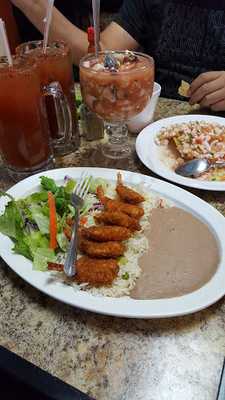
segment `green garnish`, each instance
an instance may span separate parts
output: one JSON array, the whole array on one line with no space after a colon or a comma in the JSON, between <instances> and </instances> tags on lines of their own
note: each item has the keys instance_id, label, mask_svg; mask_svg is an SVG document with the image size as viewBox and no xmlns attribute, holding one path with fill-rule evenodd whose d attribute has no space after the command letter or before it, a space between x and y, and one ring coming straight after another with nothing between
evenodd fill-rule
<instances>
[{"instance_id":1,"label":"green garnish","mask_svg":"<svg viewBox=\"0 0 225 400\"><path fill-rule=\"evenodd\" d=\"M53 179L49 178L45 176L43 176L39 179L41 179L41 185L43 189L47 191L51 191L53 194L57 191L58 187Z\"/></svg>"},{"instance_id":2,"label":"green garnish","mask_svg":"<svg viewBox=\"0 0 225 400\"><path fill-rule=\"evenodd\" d=\"M130 273L126 272L122 275L122 279L124 280L128 280L129 278L129 274Z\"/></svg>"},{"instance_id":3,"label":"green garnish","mask_svg":"<svg viewBox=\"0 0 225 400\"><path fill-rule=\"evenodd\" d=\"M76 184L76 181L72 179L70 179L67 183L65 187L65 191L67 194L71 194L73 191Z\"/></svg>"},{"instance_id":4,"label":"green garnish","mask_svg":"<svg viewBox=\"0 0 225 400\"><path fill-rule=\"evenodd\" d=\"M119 265L122 266L126 265L128 260L127 259L126 257L122 256L119 258Z\"/></svg>"}]
</instances>

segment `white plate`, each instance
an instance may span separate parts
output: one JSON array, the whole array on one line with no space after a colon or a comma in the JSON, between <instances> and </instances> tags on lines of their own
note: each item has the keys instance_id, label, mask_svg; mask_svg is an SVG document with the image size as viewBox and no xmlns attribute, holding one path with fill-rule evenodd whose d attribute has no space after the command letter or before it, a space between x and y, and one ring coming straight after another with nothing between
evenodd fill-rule
<instances>
[{"instance_id":1,"label":"white plate","mask_svg":"<svg viewBox=\"0 0 225 400\"><path fill-rule=\"evenodd\" d=\"M187 123L191 121L205 121L211 123L218 123L225 126L225 118L212 116L200 115L181 115L183 116L178 116L162 119L151 124L141 131L136 140L136 151L138 156L145 166L160 176L166 179L184 186L207 190L220 191L225 191L225 182L207 181L183 177L177 174L162 162L159 157L160 147L155 143L155 139L161 128L171 126L169 125L186 122Z\"/></svg>"},{"instance_id":2,"label":"white plate","mask_svg":"<svg viewBox=\"0 0 225 400\"><path fill-rule=\"evenodd\" d=\"M143 175L126 171L122 171L126 183L133 184L137 184L141 183L145 186L145 190L152 190L174 201L176 205L192 213L207 224L213 232L219 244L221 260L216 273L210 281L204 286L198 290L190 294L175 298L155 300L135 300L127 298L117 298L95 297L83 292L76 292L73 288L51 280L51 273L35 271L32 268L32 263L22 256L13 254L11 250L12 246L11 240L0 233L0 255L11 268L14 271L22 278L30 284L48 295L65 303L81 308L99 313L117 316L136 318L145 318L168 317L182 315L192 313L207 307L221 298L225 293L225 218L215 209L197 197L175 186L165 182ZM67 168L49 171L28 178L12 187L8 192L17 199L25 196L32 192L37 191L39 186L39 176L44 175L51 177L59 182L63 180L64 176L68 175L75 178L79 177L84 168ZM96 177L100 177L112 180L116 179L117 170L94 168L87 168L92 175ZM0 199L0 214L4 210L5 199Z\"/></svg>"}]
</instances>

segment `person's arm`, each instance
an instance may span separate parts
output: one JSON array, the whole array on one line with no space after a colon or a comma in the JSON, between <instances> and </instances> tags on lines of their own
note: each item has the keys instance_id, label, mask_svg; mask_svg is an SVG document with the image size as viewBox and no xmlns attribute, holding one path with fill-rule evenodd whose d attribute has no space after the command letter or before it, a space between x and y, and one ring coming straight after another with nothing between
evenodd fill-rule
<instances>
[{"instance_id":1,"label":"person's arm","mask_svg":"<svg viewBox=\"0 0 225 400\"><path fill-rule=\"evenodd\" d=\"M225 71L212 71L200 74L191 84L189 92L190 98L190 104L199 103L203 107L208 107L214 111L225 111Z\"/></svg>"},{"instance_id":2,"label":"person's arm","mask_svg":"<svg viewBox=\"0 0 225 400\"><path fill-rule=\"evenodd\" d=\"M50 39L55 40L63 40L69 44L72 50L73 60L75 64L78 64L80 59L85 53L88 46L87 38L86 33L76 27L69 21L54 7L51 26L50 31ZM44 20L46 13L47 0L11 0L13 4L19 8L34 25L37 29L43 33L44 29Z\"/></svg>"},{"instance_id":3,"label":"person's arm","mask_svg":"<svg viewBox=\"0 0 225 400\"><path fill-rule=\"evenodd\" d=\"M78 66L80 59L87 53L88 45L87 34L78 28L69 21L55 8L54 8L50 32L50 39L56 40L58 39L63 40L68 43L72 50L73 62ZM131 50L137 47L138 43L120 26L117 23L113 22L101 34L101 49L112 49L116 50L127 49ZM18 7L35 26L43 33L44 25L43 19L45 18L47 1L45 0L11 0L14 5Z\"/></svg>"}]
</instances>

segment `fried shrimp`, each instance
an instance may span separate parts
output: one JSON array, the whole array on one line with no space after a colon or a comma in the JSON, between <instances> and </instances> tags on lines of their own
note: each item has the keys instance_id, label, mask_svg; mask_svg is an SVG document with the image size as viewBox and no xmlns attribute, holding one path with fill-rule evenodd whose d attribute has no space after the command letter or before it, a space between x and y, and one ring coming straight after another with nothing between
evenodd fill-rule
<instances>
[{"instance_id":1,"label":"fried shrimp","mask_svg":"<svg viewBox=\"0 0 225 400\"><path fill-rule=\"evenodd\" d=\"M126 214L120 211L104 211L99 213L94 216L95 220L99 223L103 223L111 225L116 225L121 227L125 227L133 231L137 230L141 230L141 227L139 223L136 219L132 218Z\"/></svg>"},{"instance_id":2,"label":"fried shrimp","mask_svg":"<svg viewBox=\"0 0 225 400\"><path fill-rule=\"evenodd\" d=\"M93 286L111 285L113 281L118 275L119 267L117 261L114 259L110 259L102 260L98 259L90 258L86 256L83 256L77 260L76 266L77 272L74 278L78 283L88 283ZM48 269L52 271L58 271L63 272L63 265L54 263L48 263Z\"/></svg>"},{"instance_id":3,"label":"fried shrimp","mask_svg":"<svg viewBox=\"0 0 225 400\"><path fill-rule=\"evenodd\" d=\"M133 218L138 219L139 219L144 215L144 211L142 207L135 205L127 203L118 200L107 198L109 197L104 196L104 192L102 186L97 187L97 196L101 203L105 206L106 210L115 210L120 211L128 215Z\"/></svg>"},{"instance_id":4,"label":"fried shrimp","mask_svg":"<svg viewBox=\"0 0 225 400\"><path fill-rule=\"evenodd\" d=\"M107 285L111 285L113 281L117 276L119 271L119 267L117 261L113 259L109 259L103 260L91 258L83 256L77 261L77 273L75 277L76 281L80 283L88 283L91 285L96 286Z\"/></svg>"},{"instance_id":5,"label":"fried shrimp","mask_svg":"<svg viewBox=\"0 0 225 400\"><path fill-rule=\"evenodd\" d=\"M114 241L100 242L96 242L89 240L86 239L81 236L79 240L79 247L81 251L91 257L96 258L115 258L120 256L124 254L125 250L125 247L123 243Z\"/></svg>"},{"instance_id":6,"label":"fried shrimp","mask_svg":"<svg viewBox=\"0 0 225 400\"><path fill-rule=\"evenodd\" d=\"M139 219L144 215L144 211L143 208L139 207L140 206L133 205L115 200L111 200L111 199L107 202L106 209L109 210L117 210L122 212L126 214L132 218Z\"/></svg>"},{"instance_id":7,"label":"fried shrimp","mask_svg":"<svg viewBox=\"0 0 225 400\"><path fill-rule=\"evenodd\" d=\"M116 191L120 198L125 201L132 204L138 204L144 201L145 200L143 196L132 189L129 188L123 185L121 172L120 174L119 172L117 175L117 182Z\"/></svg>"},{"instance_id":8,"label":"fried shrimp","mask_svg":"<svg viewBox=\"0 0 225 400\"><path fill-rule=\"evenodd\" d=\"M132 234L130 230L126 227L106 225L107 226L92 226L88 228L83 228L82 230L82 234L85 238L100 242L111 241L121 241L126 240L130 238Z\"/></svg>"},{"instance_id":9,"label":"fried shrimp","mask_svg":"<svg viewBox=\"0 0 225 400\"><path fill-rule=\"evenodd\" d=\"M96 194L98 198L103 205L106 205L108 201L109 200L110 200L109 198L104 195L104 191L102 186L100 185L99 185L96 190Z\"/></svg>"}]
</instances>

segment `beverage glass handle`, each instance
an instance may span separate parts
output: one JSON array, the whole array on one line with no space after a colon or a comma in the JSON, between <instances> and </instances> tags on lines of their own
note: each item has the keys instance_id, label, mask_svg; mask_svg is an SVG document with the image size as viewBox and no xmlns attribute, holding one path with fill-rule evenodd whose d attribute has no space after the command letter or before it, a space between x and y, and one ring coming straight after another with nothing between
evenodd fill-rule
<instances>
[{"instance_id":1,"label":"beverage glass handle","mask_svg":"<svg viewBox=\"0 0 225 400\"><path fill-rule=\"evenodd\" d=\"M56 115L58 128L58 133L59 141L62 141L68 143L72 137L72 115L69 103L66 96L63 91L61 86L59 82L53 82L48 85L44 87L44 95L52 96L54 101Z\"/></svg>"}]
</instances>

